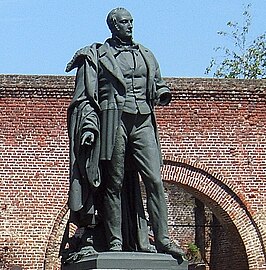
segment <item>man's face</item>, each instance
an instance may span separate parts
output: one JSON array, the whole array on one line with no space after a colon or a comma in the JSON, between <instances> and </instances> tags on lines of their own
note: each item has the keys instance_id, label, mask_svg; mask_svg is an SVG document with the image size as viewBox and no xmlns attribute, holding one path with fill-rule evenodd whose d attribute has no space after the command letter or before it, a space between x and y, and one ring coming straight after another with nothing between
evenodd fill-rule
<instances>
[{"instance_id":1,"label":"man's face","mask_svg":"<svg viewBox=\"0 0 266 270\"><path fill-rule=\"evenodd\" d=\"M132 37L133 23L133 19L130 13L124 10L120 10L122 11L117 12L116 17L115 30L115 34L122 40L130 40Z\"/></svg>"}]
</instances>

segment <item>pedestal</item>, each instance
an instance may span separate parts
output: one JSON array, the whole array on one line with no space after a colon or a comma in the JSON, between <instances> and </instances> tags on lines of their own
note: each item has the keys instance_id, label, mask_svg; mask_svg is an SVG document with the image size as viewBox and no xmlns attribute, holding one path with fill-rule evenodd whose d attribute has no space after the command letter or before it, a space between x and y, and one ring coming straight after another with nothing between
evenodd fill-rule
<instances>
[{"instance_id":1,"label":"pedestal","mask_svg":"<svg viewBox=\"0 0 266 270\"><path fill-rule=\"evenodd\" d=\"M122 269L149 270L188 270L188 263L184 262L179 266L177 262L172 256L158 253L152 253L130 252L103 252L97 254L89 255L84 257L80 260L78 262L62 266L60 270L76 270L105 269L113 269L118 270Z\"/></svg>"}]
</instances>

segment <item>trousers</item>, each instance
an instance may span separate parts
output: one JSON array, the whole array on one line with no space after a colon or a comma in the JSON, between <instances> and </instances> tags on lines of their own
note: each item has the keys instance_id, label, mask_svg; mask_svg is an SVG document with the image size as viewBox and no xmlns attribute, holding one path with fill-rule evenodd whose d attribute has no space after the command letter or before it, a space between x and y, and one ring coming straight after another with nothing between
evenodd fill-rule
<instances>
[{"instance_id":1,"label":"trousers","mask_svg":"<svg viewBox=\"0 0 266 270\"><path fill-rule=\"evenodd\" d=\"M122 244L122 237L121 226L122 222L121 197L121 192L123 184L125 165L130 166L130 164L125 164L125 158L126 152L130 154L145 186L147 203L147 209L153 232L156 247L159 248L169 243L167 219L167 208L164 193L163 183L161 178L160 165L160 154L154 128L150 114L140 115L142 114L133 114L123 113L121 124L117 132L116 139L111 160L106 163L106 169L108 172L108 179L106 183L104 198L105 217L105 224L107 240L109 247L115 244Z\"/></svg>"}]
</instances>

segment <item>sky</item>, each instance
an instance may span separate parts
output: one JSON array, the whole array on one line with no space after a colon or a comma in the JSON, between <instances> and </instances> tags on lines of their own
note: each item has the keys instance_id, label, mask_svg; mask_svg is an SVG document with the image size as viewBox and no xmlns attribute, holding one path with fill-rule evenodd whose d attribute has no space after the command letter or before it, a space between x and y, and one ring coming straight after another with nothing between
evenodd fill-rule
<instances>
[{"instance_id":1,"label":"sky","mask_svg":"<svg viewBox=\"0 0 266 270\"><path fill-rule=\"evenodd\" d=\"M160 65L162 76L167 77L206 77L205 70L209 64L212 57L216 55L214 48L222 45L226 45L229 40L216 34L220 30L228 31L229 29L226 25L228 21L235 21L242 24L244 6L250 3L252 5L250 11L252 18L249 36L251 40L262 34L266 31L266 21L265 17L266 5L266 0L147 0L32 0L0 0L0 74L53 75L74 75L75 71L65 73L65 67L67 63L78 49L95 42L104 42L110 35L106 22L106 17L110 10L116 7L123 7L129 10L134 19L134 40L149 48L155 55Z\"/></svg>"}]
</instances>

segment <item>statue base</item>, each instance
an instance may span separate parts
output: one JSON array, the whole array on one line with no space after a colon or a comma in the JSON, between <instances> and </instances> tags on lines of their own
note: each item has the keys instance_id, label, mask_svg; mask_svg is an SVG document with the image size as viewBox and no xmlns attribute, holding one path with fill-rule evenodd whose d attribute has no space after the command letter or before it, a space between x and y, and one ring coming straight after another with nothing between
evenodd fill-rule
<instances>
[{"instance_id":1,"label":"statue base","mask_svg":"<svg viewBox=\"0 0 266 270\"><path fill-rule=\"evenodd\" d=\"M102 269L117 269L115 270L125 269L146 270L144 269L157 270L169 270L173 269L178 270L188 270L188 262L186 261L179 265L173 257L169 255L158 253L127 252L103 252L98 254L87 255L83 257L78 261L70 264L66 264L61 266L61 270L79 270Z\"/></svg>"}]
</instances>

